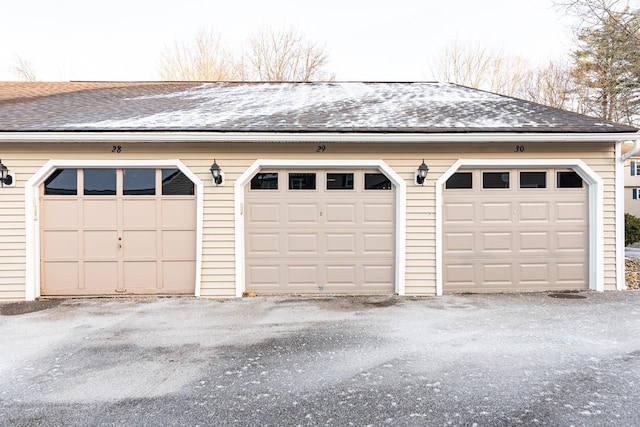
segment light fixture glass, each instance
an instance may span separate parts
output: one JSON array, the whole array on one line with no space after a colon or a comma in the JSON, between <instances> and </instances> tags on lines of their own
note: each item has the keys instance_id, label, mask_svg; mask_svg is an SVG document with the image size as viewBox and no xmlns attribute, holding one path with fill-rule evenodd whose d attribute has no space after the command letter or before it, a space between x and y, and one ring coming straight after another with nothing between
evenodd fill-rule
<instances>
[{"instance_id":1,"label":"light fixture glass","mask_svg":"<svg viewBox=\"0 0 640 427\"><path fill-rule=\"evenodd\" d=\"M416 181L418 184L423 185L428 173L429 169L427 165L425 163L423 158L422 164L419 167L417 171Z\"/></svg>"},{"instance_id":2,"label":"light fixture glass","mask_svg":"<svg viewBox=\"0 0 640 427\"><path fill-rule=\"evenodd\" d=\"M211 167L210 170L213 180L216 185L220 185L222 182L222 178L221 169L217 163L215 159L214 158L214 162Z\"/></svg>"}]
</instances>

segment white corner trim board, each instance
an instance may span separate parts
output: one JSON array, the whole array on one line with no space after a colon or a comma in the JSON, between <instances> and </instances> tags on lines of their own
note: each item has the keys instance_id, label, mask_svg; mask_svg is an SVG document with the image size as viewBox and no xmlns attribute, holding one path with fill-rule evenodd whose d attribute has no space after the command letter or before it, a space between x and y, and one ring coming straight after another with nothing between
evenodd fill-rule
<instances>
[{"instance_id":1,"label":"white corner trim board","mask_svg":"<svg viewBox=\"0 0 640 427\"><path fill-rule=\"evenodd\" d=\"M459 159L437 179L435 186L436 204L436 292L438 296L443 294L443 255L442 251L443 233L442 215L443 211L443 187L447 180L460 168L490 168L494 167L509 168L527 167L562 168L572 169L588 184L589 204L589 288L598 291L604 291L604 191L602 178L582 160L575 159Z\"/></svg>"},{"instance_id":2,"label":"white corner trim board","mask_svg":"<svg viewBox=\"0 0 640 427\"><path fill-rule=\"evenodd\" d=\"M396 287L395 291L399 295L405 295L406 245L406 181L382 160L286 160L258 159L236 180L234 188L235 198L235 246L236 296L240 297L245 290L245 232L243 212L245 192L245 187L256 173L263 168L294 168L298 169L325 168L364 168L377 169L388 177L396 187L396 224L395 228L396 232L395 260L396 264L395 275Z\"/></svg>"},{"instance_id":3,"label":"white corner trim board","mask_svg":"<svg viewBox=\"0 0 640 427\"><path fill-rule=\"evenodd\" d=\"M40 296L40 244L39 199L39 188L56 169L65 168L176 168L183 173L194 183L196 191L196 270L195 297L200 296L202 260L203 212L204 201L203 190L203 182L178 159L169 160L50 160L35 173L25 184L26 263L25 300L31 301Z\"/></svg>"}]
</instances>

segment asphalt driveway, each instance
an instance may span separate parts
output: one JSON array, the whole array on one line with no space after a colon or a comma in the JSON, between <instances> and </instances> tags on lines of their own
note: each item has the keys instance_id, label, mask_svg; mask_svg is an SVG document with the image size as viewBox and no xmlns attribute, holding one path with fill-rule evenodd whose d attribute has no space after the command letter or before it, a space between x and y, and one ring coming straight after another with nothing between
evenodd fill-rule
<instances>
[{"instance_id":1,"label":"asphalt driveway","mask_svg":"<svg viewBox=\"0 0 640 427\"><path fill-rule=\"evenodd\" d=\"M472 295L425 298L382 297L360 298L248 298L223 301L187 299L85 299L0 305L0 424L14 426L159 426L231 425L236 426L379 426L471 425L486 426L538 425L630 426L640 423L640 291L571 294L576 298L555 298L545 294Z\"/></svg>"}]
</instances>

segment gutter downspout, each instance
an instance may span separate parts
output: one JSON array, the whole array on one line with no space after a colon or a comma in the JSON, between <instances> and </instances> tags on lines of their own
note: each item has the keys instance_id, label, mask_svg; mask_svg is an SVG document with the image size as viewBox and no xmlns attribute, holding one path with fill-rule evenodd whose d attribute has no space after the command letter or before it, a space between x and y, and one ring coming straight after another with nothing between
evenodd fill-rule
<instances>
[{"instance_id":1,"label":"gutter downspout","mask_svg":"<svg viewBox=\"0 0 640 427\"><path fill-rule=\"evenodd\" d=\"M636 133L636 137L632 149L622 155L620 160L623 162L625 161L636 154L640 149L640 131Z\"/></svg>"}]
</instances>

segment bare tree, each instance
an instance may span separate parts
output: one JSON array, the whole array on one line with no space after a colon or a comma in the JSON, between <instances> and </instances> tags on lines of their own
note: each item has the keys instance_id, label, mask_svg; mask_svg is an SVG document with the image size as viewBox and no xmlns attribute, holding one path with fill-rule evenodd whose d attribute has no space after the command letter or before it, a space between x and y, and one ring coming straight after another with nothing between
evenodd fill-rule
<instances>
[{"instance_id":1,"label":"bare tree","mask_svg":"<svg viewBox=\"0 0 640 427\"><path fill-rule=\"evenodd\" d=\"M246 62L248 68L247 74L253 78L262 81L307 81L327 79L331 79L325 70L328 61L328 57L324 49L309 41L298 31L290 29L281 29L276 31L266 30L259 32L249 40L249 54Z\"/></svg>"},{"instance_id":2,"label":"bare tree","mask_svg":"<svg viewBox=\"0 0 640 427\"><path fill-rule=\"evenodd\" d=\"M437 79L470 87L489 91L509 96L520 96L525 92L524 87L528 74L527 62L521 58L511 57L500 51L493 51L478 44L470 46L464 46L454 41L448 44L432 68L432 72Z\"/></svg>"},{"instance_id":3,"label":"bare tree","mask_svg":"<svg viewBox=\"0 0 640 427\"><path fill-rule=\"evenodd\" d=\"M556 0L554 3L557 7L562 8L574 14L579 18L576 30L582 30L589 27L599 26L607 22L611 25L618 28L618 30L629 37L640 40L640 37L634 29L628 25L630 20L633 21L633 15L637 14L638 6L633 0Z\"/></svg>"},{"instance_id":4,"label":"bare tree","mask_svg":"<svg viewBox=\"0 0 640 427\"><path fill-rule=\"evenodd\" d=\"M558 108L578 111L579 107L576 94L576 88L571 73L571 67L568 63L557 61L550 61L546 66L530 71L528 78L526 80L524 98L539 103Z\"/></svg>"},{"instance_id":5,"label":"bare tree","mask_svg":"<svg viewBox=\"0 0 640 427\"><path fill-rule=\"evenodd\" d=\"M221 81L238 79L239 71L230 53L226 51L222 44L220 36L212 31L200 30L192 43L180 43L176 42L172 45L166 47L162 56L160 73L162 78L166 80L193 81Z\"/></svg>"},{"instance_id":6,"label":"bare tree","mask_svg":"<svg viewBox=\"0 0 640 427\"><path fill-rule=\"evenodd\" d=\"M19 80L32 82L37 80L36 74L30 64L24 59L16 54L16 63L13 68L13 73Z\"/></svg>"}]
</instances>

